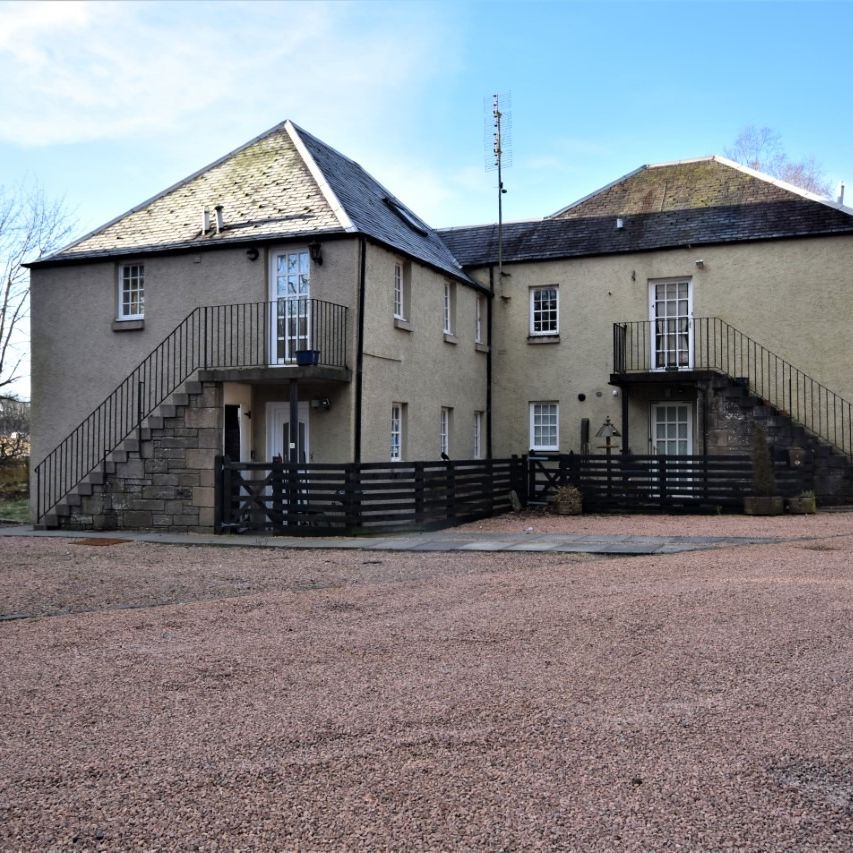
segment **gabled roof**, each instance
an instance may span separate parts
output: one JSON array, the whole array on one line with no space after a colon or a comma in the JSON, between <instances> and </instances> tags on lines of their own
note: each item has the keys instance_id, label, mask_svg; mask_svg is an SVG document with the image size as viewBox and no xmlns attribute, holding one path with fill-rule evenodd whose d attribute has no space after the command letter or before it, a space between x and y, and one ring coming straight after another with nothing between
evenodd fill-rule
<instances>
[{"instance_id":1,"label":"gabled roof","mask_svg":"<svg viewBox=\"0 0 853 853\"><path fill-rule=\"evenodd\" d=\"M29 265L36 266L98 258L211 247L231 243L353 233L360 233L464 281L470 280L434 231L354 162L287 120L54 254ZM224 228L202 233L202 211L207 208L215 222L214 207L222 205Z\"/></svg>"},{"instance_id":2,"label":"gabled roof","mask_svg":"<svg viewBox=\"0 0 853 853\"><path fill-rule=\"evenodd\" d=\"M842 209L840 205L723 157L712 156L701 158L642 166L551 215L549 219L584 218L609 215L614 216L770 202L807 200Z\"/></svg>"},{"instance_id":3,"label":"gabled roof","mask_svg":"<svg viewBox=\"0 0 853 853\"><path fill-rule=\"evenodd\" d=\"M617 229L616 216L550 219L504 224L503 258L506 263L636 252L670 248L785 238L853 234L853 212L800 198L794 200L731 205L626 215L622 219L622 227ZM459 261L467 268L495 264L497 259L497 225L446 229L439 233Z\"/></svg>"}]
</instances>

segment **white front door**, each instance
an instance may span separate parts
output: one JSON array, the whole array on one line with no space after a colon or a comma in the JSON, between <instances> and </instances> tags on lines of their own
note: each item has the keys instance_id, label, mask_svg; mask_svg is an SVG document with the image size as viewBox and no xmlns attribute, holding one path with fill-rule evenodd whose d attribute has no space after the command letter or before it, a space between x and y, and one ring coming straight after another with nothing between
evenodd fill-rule
<instances>
[{"instance_id":1,"label":"white front door","mask_svg":"<svg viewBox=\"0 0 853 853\"><path fill-rule=\"evenodd\" d=\"M693 427L693 404L688 402L669 402L665 403L654 403L651 407L651 434L652 452L659 455L692 455L693 449L692 437Z\"/></svg>"},{"instance_id":2,"label":"white front door","mask_svg":"<svg viewBox=\"0 0 853 853\"><path fill-rule=\"evenodd\" d=\"M267 459L271 461L276 457L280 457L281 461L288 462L290 458L291 441L290 418L290 405L286 402L271 402L266 405ZM309 432L309 407L307 402L298 402L298 430L294 433L297 444L297 458L299 463L307 463L310 459Z\"/></svg>"},{"instance_id":3,"label":"white front door","mask_svg":"<svg viewBox=\"0 0 853 853\"><path fill-rule=\"evenodd\" d=\"M311 349L310 257L307 249L274 250L271 254L270 298L274 305L271 313L271 364L293 363L297 351Z\"/></svg>"},{"instance_id":4,"label":"white front door","mask_svg":"<svg viewBox=\"0 0 853 853\"><path fill-rule=\"evenodd\" d=\"M692 369L693 362L692 282L688 279L650 282L650 324L653 330L650 336L652 368L656 370L675 369Z\"/></svg>"}]
</instances>

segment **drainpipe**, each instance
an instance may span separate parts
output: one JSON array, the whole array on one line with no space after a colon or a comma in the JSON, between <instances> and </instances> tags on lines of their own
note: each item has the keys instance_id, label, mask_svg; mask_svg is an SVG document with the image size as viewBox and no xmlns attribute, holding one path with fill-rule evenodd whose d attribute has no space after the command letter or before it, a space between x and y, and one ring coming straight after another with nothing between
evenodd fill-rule
<instances>
[{"instance_id":1,"label":"drainpipe","mask_svg":"<svg viewBox=\"0 0 853 853\"><path fill-rule=\"evenodd\" d=\"M354 462L361 463L362 441L363 376L364 346L363 348L366 273L366 238L361 237L359 243L358 316L356 335L356 364L355 387Z\"/></svg>"},{"instance_id":2,"label":"drainpipe","mask_svg":"<svg viewBox=\"0 0 853 853\"><path fill-rule=\"evenodd\" d=\"M490 265L489 270L489 282L490 296L488 300L487 317L487 339L488 343L487 360L486 391L486 459L493 459L492 425L492 362L494 345L493 340L493 322L494 284L494 267Z\"/></svg>"}]
</instances>

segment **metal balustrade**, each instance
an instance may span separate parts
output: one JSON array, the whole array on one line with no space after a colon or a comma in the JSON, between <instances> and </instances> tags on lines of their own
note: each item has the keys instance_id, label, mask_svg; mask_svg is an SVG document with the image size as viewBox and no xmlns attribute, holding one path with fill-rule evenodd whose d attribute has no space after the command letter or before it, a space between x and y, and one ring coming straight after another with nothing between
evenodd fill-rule
<instances>
[{"instance_id":1,"label":"metal balustrade","mask_svg":"<svg viewBox=\"0 0 853 853\"><path fill-rule=\"evenodd\" d=\"M249 367L289 367L301 361L322 366L346 367L348 310L345 306L314 299L299 298L264 302L197 307L121 382L115 390L54 449L35 467L36 521L41 521L46 514L141 426L147 417L198 370Z\"/></svg>"},{"instance_id":2,"label":"metal balustrade","mask_svg":"<svg viewBox=\"0 0 853 853\"><path fill-rule=\"evenodd\" d=\"M739 330L717 317L616 323L613 327L613 362L615 374L624 374L691 370L717 372L748 382L749 391L846 456L853 460L853 407L851 403Z\"/></svg>"}]
</instances>

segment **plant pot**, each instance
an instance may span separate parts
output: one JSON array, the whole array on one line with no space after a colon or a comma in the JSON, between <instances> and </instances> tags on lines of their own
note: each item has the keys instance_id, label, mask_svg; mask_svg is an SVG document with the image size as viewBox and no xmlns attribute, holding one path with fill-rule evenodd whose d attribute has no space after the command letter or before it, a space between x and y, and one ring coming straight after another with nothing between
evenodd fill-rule
<instances>
[{"instance_id":1,"label":"plant pot","mask_svg":"<svg viewBox=\"0 0 853 853\"><path fill-rule=\"evenodd\" d=\"M788 499L787 504L788 512L792 514L815 514L817 510L816 501L815 497L801 497L793 497Z\"/></svg>"},{"instance_id":2,"label":"plant pot","mask_svg":"<svg viewBox=\"0 0 853 853\"><path fill-rule=\"evenodd\" d=\"M784 507L784 502L782 497L776 496L767 497L763 496L744 497L744 511L746 515L763 516L779 515L783 513Z\"/></svg>"},{"instance_id":3,"label":"plant pot","mask_svg":"<svg viewBox=\"0 0 853 853\"><path fill-rule=\"evenodd\" d=\"M296 352L296 361L298 366L313 366L319 364L320 350L300 350Z\"/></svg>"},{"instance_id":4,"label":"plant pot","mask_svg":"<svg viewBox=\"0 0 853 853\"><path fill-rule=\"evenodd\" d=\"M578 502L572 501L563 502L561 501L554 504L556 514L561 515L580 515L582 512L582 507Z\"/></svg>"}]
</instances>

